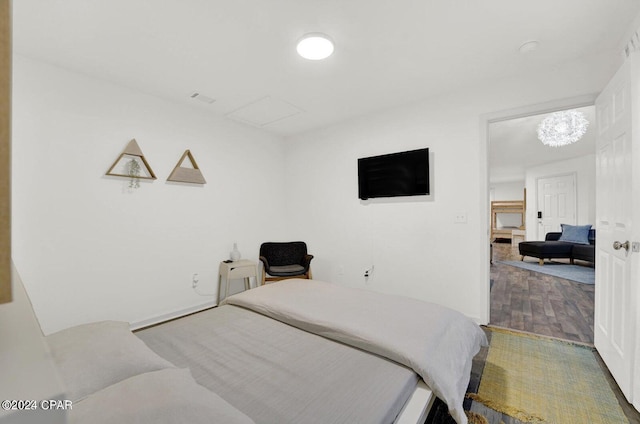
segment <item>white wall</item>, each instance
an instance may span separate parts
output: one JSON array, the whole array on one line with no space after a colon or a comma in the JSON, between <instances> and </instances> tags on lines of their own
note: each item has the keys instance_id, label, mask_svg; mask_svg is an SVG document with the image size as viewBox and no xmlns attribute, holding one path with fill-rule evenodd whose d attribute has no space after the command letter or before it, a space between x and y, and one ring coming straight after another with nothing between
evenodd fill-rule
<instances>
[{"instance_id":1,"label":"white wall","mask_svg":"<svg viewBox=\"0 0 640 424\"><path fill-rule=\"evenodd\" d=\"M617 64L599 73L576 62L550 72L488 83L480 87L467 87L456 93L435 97L421 103L368 116L323 130L288 139L287 156L287 185L289 231L293 237L306 240L313 255L314 277L386 292L402 294L449 305L482 322L488 322L489 205L488 199L486 127L480 125L484 115L549 101L598 92L612 75ZM432 157L432 195L426 198L408 198L400 201L362 203L357 197L357 158L376 154L413 149L428 146ZM454 224L454 216L466 212L469 221L465 224ZM375 265L373 276L366 282L362 273Z\"/></svg>"},{"instance_id":2,"label":"white wall","mask_svg":"<svg viewBox=\"0 0 640 424\"><path fill-rule=\"evenodd\" d=\"M491 184L490 188L491 192L491 200L524 200L524 195L525 181L523 180L521 181L508 182L500 183L495 183Z\"/></svg>"},{"instance_id":3,"label":"white wall","mask_svg":"<svg viewBox=\"0 0 640 424\"><path fill-rule=\"evenodd\" d=\"M527 169L526 174L527 200L527 240L544 240L545 234L539 234L538 227L537 211L542 209L538 206L538 179L543 178L571 174L576 174L576 225L592 224L595 229L595 197L596 169L595 154L568 160L555 162Z\"/></svg>"},{"instance_id":4,"label":"white wall","mask_svg":"<svg viewBox=\"0 0 640 424\"><path fill-rule=\"evenodd\" d=\"M200 273L200 293L216 294L218 263L228 257L234 241L245 258L257 260L259 244L263 241L282 237L284 229L284 147L281 138L225 120L217 121L199 109L179 106L155 97L21 57L15 57L13 96L13 256L45 334L76 324L103 319L120 319L136 324L217 303L215 296L200 296L191 287L192 273ZM139 189L129 193L126 179L103 176L132 138L136 139L158 178L155 182L142 182ZM205 185L167 183L166 179L186 149L190 149L207 181ZM238 291L243 283L238 280L232 290Z\"/></svg>"},{"instance_id":5,"label":"white wall","mask_svg":"<svg viewBox=\"0 0 640 424\"><path fill-rule=\"evenodd\" d=\"M200 291L216 295L217 266L237 241L244 256L255 260L260 242L271 239L305 239L316 258L312 262L314 277L438 302L455 308L482 322L488 322L488 200L486 127L480 127L484 114L599 91L618 65L597 72L576 62L550 72L465 88L415 104L372 115L282 141L276 137L226 121L217 121L199 109L183 107L139 92L19 57L15 58L13 160L13 256L45 333L83 322L104 319L122 319L136 324L215 303L215 297L201 297L191 289L191 274L200 273ZM431 148L432 194L426 197L364 202L357 199L356 160L360 157L420 147ZM126 181L103 175L131 138L136 138L159 178L129 194ZM202 186L165 183L166 178L186 148L191 149L209 184ZM454 215L467 214L467 224L454 224ZM374 272L366 283L362 273L374 264Z\"/></svg>"}]
</instances>

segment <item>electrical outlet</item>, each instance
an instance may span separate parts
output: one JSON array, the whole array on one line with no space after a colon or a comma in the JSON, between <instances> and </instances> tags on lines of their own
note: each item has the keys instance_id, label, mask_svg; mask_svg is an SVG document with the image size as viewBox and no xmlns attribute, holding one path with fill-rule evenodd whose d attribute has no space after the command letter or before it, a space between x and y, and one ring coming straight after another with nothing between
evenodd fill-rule
<instances>
[{"instance_id":1,"label":"electrical outlet","mask_svg":"<svg viewBox=\"0 0 640 424\"><path fill-rule=\"evenodd\" d=\"M192 277L192 287L195 288L196 288L199 282L199 277L198 273L194 273Z\"/></svg>"}]
</instances>

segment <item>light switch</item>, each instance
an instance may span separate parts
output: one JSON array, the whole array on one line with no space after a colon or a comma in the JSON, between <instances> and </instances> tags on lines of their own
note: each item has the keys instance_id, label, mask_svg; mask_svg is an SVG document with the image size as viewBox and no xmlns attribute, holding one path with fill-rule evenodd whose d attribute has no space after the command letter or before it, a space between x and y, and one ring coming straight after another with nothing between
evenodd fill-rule
<instances>
[{"instance_id":1,"label":"light switch","mask_svg":"<svg viewBox=\"0 0 640 424\"><path fill-rule=\"evenodd\" d=\"M465 212L459 212L454 215L454 223L462 223L466 224L467 222L467 213Z\"/></svg>"}]
</instances>

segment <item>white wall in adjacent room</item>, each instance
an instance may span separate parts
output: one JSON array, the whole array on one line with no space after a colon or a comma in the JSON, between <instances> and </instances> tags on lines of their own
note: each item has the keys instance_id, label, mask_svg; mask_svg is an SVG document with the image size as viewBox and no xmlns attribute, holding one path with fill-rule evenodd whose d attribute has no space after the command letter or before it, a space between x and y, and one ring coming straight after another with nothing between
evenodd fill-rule
<instances>
[{"instance_id":1,"label":"white wall in adjacent room","mask_svg":"<svg viewBox=\"0 0 640 424\"><path fill-rule=\"evenodd\" d=\"M312 263L315 278L341 282L342 284L410 296L451 306L482 322L488 322L489 216L489 188L487 178L487 150L481 135L487 131L480 124L483 115L566 98L598 92L614 72L615 64L609 72L594 73L577 62L549 72L462 89L455 93L434 97L421 103L378 113L328 128L288 139L287 170L288 225L291 237L306 240L315 258ZM431 195L363 202L357 198L357 158L414 149L428 146L431 157ZM454 223L454 217L466 214L467 223ZM363 272L373 267L373 272L367 280Z\"/></svg>"},{"instance_id":2,"label":"white wall in adjacent room","mask_svg":"<svg viewBox=\"0 0 640 424\"><path fill-rule=\"evenodd\" d=\"M524 196L525 180L520 181L497 183L491 184L490 187L491 200L524 200Z\"/></svg>"},{"instance_id":3,"label":"white wall in adjacent room","mask_svg":"<svg viewBox=\"0 0 640 424\"><path fill-rule=\"evenodd\" d=\"M13 256L44 332L49 333L75 324L104 319L115 319L138 323L216 303L218 263L228 257L235 241L244 258L256 260L261 241L282 237L284 229L284 146L281 138L225 120L217 120L200 109L182 106L120 86L71 72L23 57L16 57L14 65L13 108ZM132 138L136 139L158 179L152 182L142 181L139 189L129 191L127 179L104 176L107 170ZM203 185L165 182L186 148L190 149L207 182ZM199 273L199 292L214 296L201 296L191 288L192 273Z\"/></svg>"}]
</instances>

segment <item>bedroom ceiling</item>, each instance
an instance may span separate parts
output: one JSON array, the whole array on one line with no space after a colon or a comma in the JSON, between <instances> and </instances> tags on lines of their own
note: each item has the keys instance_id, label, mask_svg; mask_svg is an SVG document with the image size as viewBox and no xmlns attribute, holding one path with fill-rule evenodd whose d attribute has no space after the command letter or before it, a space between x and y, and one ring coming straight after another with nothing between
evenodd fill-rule
<instances>
[{"instance_id":1,"label":"bedroom ceiling","mask_svg":"<svg viewBox=\"0 0 640 424\"><path fill-rule=\"evenodd\" d=\"M639 0L487 0L483 1L413 0L182 0L17 0L13 2L15 52L210 112L217 119L234 119L285 136L327 126L354 117L418 101L435 94L521 73L541 71L583 57L586 66L601 66L585 57L605 52L613 58L620 54L625 30L640 10ZM307 32L326 32L336 43L335 53L324 61L308 61L296 55L295 44ZM530 40L539 40L539 49L525 54L518 53L519 45ZM194 91L217 100L211 104L191 98Z\"/></svg>"}]
</instances>

